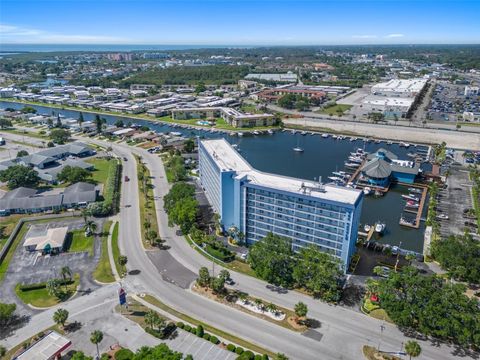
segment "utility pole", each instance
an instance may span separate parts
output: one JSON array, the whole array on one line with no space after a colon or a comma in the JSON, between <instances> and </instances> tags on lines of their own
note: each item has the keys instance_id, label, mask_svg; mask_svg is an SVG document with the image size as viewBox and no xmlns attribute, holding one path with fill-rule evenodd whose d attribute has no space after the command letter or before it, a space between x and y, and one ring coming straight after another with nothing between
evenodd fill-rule
<instances>
[{"instance_id":1,"label":"utility pole","mask_svg":"<svg viewBox=\"0 0 480 360\"><path fill-rule=\"evenodd\" d=\"M212 278L216 277L215 276L214 271L215 273L215 263L212 259Z\"/></svg>"},{"instance_id":2,"label":"utility pole","mask_svg":"<svg viewBox=\"0 0 480 360\"><path fill-rule=\"evenodd\" d=\"M397 271L397 269L399 261L399 257L401 249L402 242L400 241L398 250L396 259L395 268L394 267L395 271L396 273Z\"/></svg>"},{"instance_id":3,"label":"utility pole","mask_svg":"<svg viewBox=\"0 0 480 360\"><path fill-rule=\"evenodd\" d=\"M380 332L381 330L380 338L377 350L378 352L380 351L380 347L383 335L383 332L385 328L384 323L383 321L382 324L380 326Z\"/></svg>"}]
</instances>

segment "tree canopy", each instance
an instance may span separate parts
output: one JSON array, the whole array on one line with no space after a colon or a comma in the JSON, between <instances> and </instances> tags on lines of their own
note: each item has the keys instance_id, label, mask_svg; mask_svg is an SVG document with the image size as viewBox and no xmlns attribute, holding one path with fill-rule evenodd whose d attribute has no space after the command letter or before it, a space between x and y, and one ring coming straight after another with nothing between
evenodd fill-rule
<instances>
[{"instance_id":1,"label":"tree canopy","mask_svg":"<svg viewBox=\"0 0 480 360\"><path fill-rule=\"evenodd\" d=\"M480 243L469 234L464 235L450 236L447 238L435 241L432 244L432 255L440 264L443 269L447 270L450 276L457 280L470 282L471 283L480 284Z\"/></svg>"},{"instance_id":2,"label":"tree canopy","mask_svg":"<svg viewBox=\"0 0 480 360\"><path fill-rule=\"evenodd\" d=\"M426 276L419 274L418 270L411 267L404 267L401 272L391 272L388 278L375 283L373 291L377 293L382 307L399 327L416 331L426 335L446 340L451 340L463 346L480 346L480 310L478 300L468 298L464 293L465 289L464 285L447 283L442 279L433 275Z\"/></svg>"},{"instance_id":3,"label":"tree canopy","mask_svg":"<svg viewBox=\"0 0 480 360\"><path fill-rule=\"evenodd\" d=\"M7 182L8 189L14 189L20 187L36 187L40 180L36 171L29 167L21 165L15 165L7 168L7 169L0 171L0 181Z\"/></svg>"},{"instance_id":4,"label":"tree canopy","mask_svg":"<svg viewBox=\"0 0 480 360\"><path fill-rule=\"evenodd\" d=\"M181 182L174 184L167 195L164 198L164 206L169 218L169 222L179 225L183 233L188 233L194 224L196 219L198 208L198 203L194 196L195 192L195 188L191 185Z\"/></svg>"},{"instance_id":5,"label":"tree canopy","mask_svg":"<svg viewBox=\"0 0 480 360\"><path fill-rule=\"evenodd\" d=\"M87 170L80 167L71 166L67 165L58 173L57 178L59 181L72 183L81 182L85 181L91 177L91 172Z\"/></svg>"},{"instance_id":6,"label":"tree canopy","mask_svg":"<svg viewBox=\"0 0 480 360\"><path fill-rule=\"evenodd\" d=\"M0 325L2 326L6 326L12 319L14 315L14 313L16 309L16 304L14 303L0 303Z\"/></svg>"},{"instance_id":7,"label":"tree canopy","mask_svg":"<svg viewBox=\"0 0 480 360\"><path fill-rule=\"evenodd\" d=\"M54 129L50 131L50 137L52 140L54 142L58 144L63 144L69 140L70 136L70 131L65 129L59 129L61 128L57 129Z\"/></svg>"},{"instance_id":8,"label":"tree canopy","mask_svg":"<svg viewBox=\"0 0 480 360\"><path fill-rule=\"evenodd\" d=\"M139 349L132 358L132 360L182 360L183 354L179 352L176 352L170 349L166 344L163 343L154 347L148 347L144 346Z\"/></svg>"}]
</instances>

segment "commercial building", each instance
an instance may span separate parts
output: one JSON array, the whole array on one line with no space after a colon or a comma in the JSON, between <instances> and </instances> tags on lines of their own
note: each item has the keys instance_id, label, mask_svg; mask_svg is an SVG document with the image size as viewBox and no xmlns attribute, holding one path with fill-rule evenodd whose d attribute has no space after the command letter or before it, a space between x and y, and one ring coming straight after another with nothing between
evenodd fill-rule
<instances>
[{"instance_id":1,"label":"commercial building","mask_svg":"<svg viewBox=\"0 0 480 360\"><path fill-rule=\"evenodd\" d=\"M246 127L267 126L271 126L275 124L275 116L267 113L257 114L246 114L232 108L224 107L199 107L195 108L180 108L171 110L172 119L176 120L199 119L215 120L215 119L220 118L224 119L230 126L241 128Z\"/></svg>"},{"instance_id":2,"label":"commercial building","mask_svg":"<svg viewBox=\"0 0 480 360\"><path fill-rule=\"evenodd\" d=\"M399 160L397 156L391 152L382 148L374 153L367 155L367 162L361 167L362 179L367 181L371 185L381 187L387 187L392 181L405 183L409 184L413 184L417 175L419 174L420 168L420 164L407 160Z\"/></svg>"},{"instance_id":3,"label":"commercial building","mask_svg":"<svg viewBox=\"0 0 480 360\"><path fill-rule=\"evenodd\" d=\"M50 228L41 227L36 226L32 226L26 236L23 244L24 250L32 252L37 251L43 254L57 254L63 251L65 241L68 230L68 227Z\"/></svg>"},{"instance_id":4,"label":"commercial building","mask_svg":"<svg viewBox=\"0 0 480 360\"><path fill-rule=\"evenodd\" d=\"M464 90L464 95L467 96L474 96L479 94L479 87L477 86L466 86Z\"/></svg>"},{"instance_id":5,"label":"commercial building","mask_svg":"<svg viewBox=\"0 0 480 360\"><path fill-rule=\"evenodd\" d=\"M363 193L359 190L340 187L262 172L251 167L224 138L215 140L199 140L199 161L200 181L207 197L215 212L219 213L223 227L229 229L233 227L244 233L247 245L251 245L265 237L269 232L292 239L292 248L296 251L303 247L314 245L340 259L346 269L354 252L363 198Z\"/></svg>"},{"instance_id":6,"label":"commercial building","mask_svg":"<svg viewBox=\"0 0 480 360\"><path fill-rule=\"evenodd\" d=\"M402 79L393 79L387 82L380 83L373 85L371 89L371 93L375 95L379 95L391 97L416 97L426 85L428 79L419 78L414 79L410 79L406 80Z\"/></svg>"},{"instance_id":7,"label":"commercial building","mask_svg":"<svg viewBox=\"0 0 480 360\"><path fill-rule=\"evenodd\" d=\"M25 349L18 355L13 357L12 360L52 360L61 358L63 353L71 346L71 341L67 338L54 331L50 331L42 338Z\"/></svg>"},{"instance_id":8,"label":"commercial building","mask_svg":"<svg viewBox=\"0 0 480 360\"><path fill-rule=\"evenodd\" d=\"M289 72L287 73L282 74L272 73L273 74L267 73L251 73L245 76L246 81L247 80L256 80L274 82L296 83L298 80L298 76L294 73Z\"/></svg>"},{"instance_id":9,"label":"commercial building","mask_svg":"<svg viewBox=\"0 0 480 360\"><path fill-rule=\"evenodd\" d=\"M306 86L278 86L280 87L265 90L257 94L258 98L262 100L269 101L277 101L281 97L287 94L292 94L314 99L323 100L326 96L326 92L322 89L316 87Z\"/></svg>"},{"instance_id":10,"label":"commercial building","mask_svg":"<svg viewBox=\"0 0 480 360\"><path fill-rule=\"evenodd\" d=\"M395 116L400 119L406 116L414 101L414 98L387 97L377 96L372 96L370 97L366 97L363 103L364 110L371 112L380 112L384 114L385 118L395 118Z\"/></svg>"}]
</instances>

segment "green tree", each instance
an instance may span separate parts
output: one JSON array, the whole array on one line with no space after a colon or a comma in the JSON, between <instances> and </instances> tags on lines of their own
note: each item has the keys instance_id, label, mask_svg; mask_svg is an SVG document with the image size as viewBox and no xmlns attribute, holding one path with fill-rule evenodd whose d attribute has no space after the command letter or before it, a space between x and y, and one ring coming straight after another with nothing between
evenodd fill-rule
<instances>
[{"instance_id":1,"label":"green tree","mask_svg":"<svg viewBox=\"0 0 480 360\"><path fill-rule=\"evenodd\" d=\"M137 351L131 360L182 360L183 354L181 353L172 351L166 344L163 343L154 347L148 347L144 346Z\"/></svg>"},{"instance_id":2,"label":"green tree","mask_svg":"<svg viewBox=\"0 0 480 360\"><path fill-rule=\"evenodd\" d=\"M281 353L277 353L276 358L278 360L289 360L289 358L285 355Z\"/></svg>"},{"instance_id":3,"label":"green tree","mask_svg":"<svg viewBox=\"0 0 480 360\"><path fill-rule=\"evenodd\" d=\"M84 223L84 228L86 236L89 236L93 234L97 228L97 224L92 220L87 220L85 224Z\"/></svg>"},{"instance_id":4,"label":"green tree","mask_svg":"<svg viewBox=\"0 0 480 360\"><path fill-rule=\"evenodd\" d=\"M4 170L0 171L0 181L7 182L8 189L14 189L20 187L36 187L40 180L36 171L29 167L21 165L13 165Z\"/></svg>"},{"instance_id":5,"label":"green tree","mask_svg":"<svg viewBox=\"0 0 480 360\"><path fill-rule=\"evenodd\" d=\"M84 119L83 112L80 112L79 115L78 121L77 121L79 126L81 126L84 121Z\"/></svg>"},{"instance_id":6,"label":"green tree","mask_svg":"<svg viewBox=\"0 0 480 360\"><path fill-rule=\"evenodd\" d=\"M194 151L195 147L195 143L194 139L190 138L185 142L184 147L185 152L190 153Z\"/></svg>"},{"instance_id":7,"label":"green tree","mask_svg":"<svg viewBox=\"0 0 480 360\"><path fill-rule=\"evenodd\" d=\"M60 182L68 182L70 183L83 182L90 178L92 174L91 173L91 172L87 170L80 167L72 166L67 165L58 173L57 178Z\"/></svg>"},{"instance_id":8,"label":"green tree","mask_svg":"<svg viewBox=\"0 0 480 360\"><path fill-rule=\"evenodd\" d=\"M60 308L58 309L57 309L53 315L53 321L58 325L62 325L60 326L64 327L66 322L68 319L69 313L66 309Z\"/></svg>"},{"instance_id":9,"label":"green tree","mask_svg":"<svg viewBox=\"0 0 480 360\"><path fill-rule=\"evenodd\" d=\"M18 150L16 157L19 158L26 156L30 155L29 154L28 151L24 150L20 150L19 152Z\"/></svg>"},{"instance_id":10,"label":"green tree","mask_svg":"<svg viewBox=\"0 0 480 360\"><path fill-rule=\"evenodd\" d=\"M100 357L99 348L99 344L103 339L103 332L102 332L99 330L95 330L91 333L90 340L91 342L96 345L97 355L98 359Z\"/></svg>"},{"instance_id":11,"label":"green tree","mask_svg":"<svg viewBox=\"0 0 480 360\"><path fill-rule=\"evenodd\" d=\"M405 350L410 359L413 357L417 357L419 356L421 352L421 348L417 341L411 340L409 341L407 341L405 345Z\"/></svg>"},{"instance_id":12,"label":"green tree","mask_svg":"<svg viewBox=\"0 0 480 360\"><path fill-rule=\"evenodd\" d=\"M30 106L24 106L20 111L23 113L27 114L28 113L34 114L37 113L37 110L34 108Z\"/></svg>"},{"instance_id":13,"label":"green tree","mask_svg":"<svg viewBox=\"0 0 480 360\"><path fill-rule=\"evenodd\" d=\"M463 346L480 346L480 338L478 334L480 311L478 300L465 296L465 285L448 283L434 275L425 275L419 274L418 270L408 266L397 272L391 272L388 278L379 280L376 287L377 293L383 308L391 319L401 328L411 331L416 331L426 335L442 339L447 339Z\"/></svg>"},{"instance_id":14,"label":"green tree","mask_svg":"<svg viewBox=\"0 0 480 360\"><path fill-rule=\"evenodd\" d=\"M115 122L115 126L118 127L122 127L122 128L124 127L124 123L123 120L119 119Z\"/></svg>"},{"instance_id":15,"label":"green tree","mask_svg":"<svg viewBox=\"0 0 480 360\"><path fill-rule=\"evenodd\" d=\"M201 267L199 270L199 275L197 279L197 283L199 286L206 287L210 285L210 275L208 269L205 267Z\"/></svg>"},{"instance_id":16,"label":"green tree","mask_svg":"<svg viewBox=\"0 0 480 360\"><path fill-rule=\"evenodd\" d=\"M230 274L228 270L224 269L222 269L219 273L219 277L221 278L225 281L229 279L231 275Z\"/></svg>"},{"instance_id":17,"label":"green tree","mask_svg":"<svg viewBox=\"0 0 480 360\"><path fill-rule=\"evenodd\" d=\"M118 261L120 265L120 266L125 267L128 261L128 260L127 256L123 255L121 255L118 257Z\"/></svg>"},{"instance_id":18,"label":"green tree","mask_svg":"<svg viewBox=\"0 0 480 360\"><path fill-rule=\"evenodd\" d=\"M211 282L210 286L213 292L217 294L219 294L223 293L225 289L224 284L225 284L225 280L223 278L219 277L214 277L216 278L211 278Z\"/></svg>"},{"instance_id":19,"label":"green tree","mask_svg":"<svg viewBox=\"0 0 480 360\"><path fill-rule=\"evenodd\" d=\"M306 317L308 312L308 308L306 304L302 302L298 302L294 307L295 314L297 317L297 321L298 323L299 318L304 318Z\"/></svg>"},{"instance_id":20,"label":"green tree","mask_svg":"<svg viewBox=\"0 0 480 360\"><path fill-rule=\"evenodd\" d=\"M199 337L203 337L204 333L204 330L202 325L198 325L196 331L196 335Z\"/></svg>"},{"instance_id":21,"label":"green tree","mask_svg":"<svg viewBox=\"0 0 480 360\"><path fill-rule=\"evenodd\" d=\"M66 292L67 289L67 280L72 280L72 276L73 274L71 269L67 266L63 266L61 269L60 273L62 277L64 284L64 288Z\"/></svg>"},{"instance_id":22,"label":"green tree","mask_svg":"<svg viewBox=\"0 0 480 360\"><path fill-rule=\"evenodd\" d=\"M3 326L7 326L11 321L13 319L16 308L16 304L14 303L0 303L0 324L3 328Z\"/></svg>"},{"instance_id":23,"label":"green tree","mask_svg":"<svg viewBox=\"0 0 480 360\"><path fill-rule=\"evenodd\" d=\"M290 239L269 233L266 237L256 243L251 247L248 258L250 264L258 276L272 284L284 286L291 286L293 283L293 269L294 261L292 248Z\"/></svg>"},{"instance_id":24,"label":"green tree","mask_svg":"<svg viewBox=\"0 0 480 360\"><path fill-rule=\"evenodd\" d=\"M84 353L80 351L76 351L70 359L73 360L93 360L93 358L84 354Z\"/></svg>"},{"instance_id":25,"label":"green tree","mask_svg":"<svg viewBox=\"0 0 480 360\"><path fill-rule=\"evenodd\" d=\"M63 144L67 142L69 140L71 135L69 130L65 129L55 129L51 130L49 135L51 140L55 143L59 144Z\"/></svg>"},{"instance_id":26,"label":"green tree","mask_svg":"<svg viewBox=\"0 0 480 360\"><path fill-rule=\"evenodd\" d=\"M195 91L196 94L202 93L203 92L207 90L207 89L204 83L203 82L199 82L196 86Z\"/></svg>"},{"instance_id":27,"label":"green tree","mask_svg":"<svg viewBox=\"0 0 480 360\"><path fill-rule=\"evenodd\" d=\"M145 315L144 317L145 321L146 324L150 326L151 330L152 329L155 327L159 327L160 323L161 323L161 319L158 313L152 310L149 310Z\"/></svg>"},{"instance_id":28,"label":"green tree","mask_svg":"<svg viewBox=\"0 0 480 360\"><path fill-rule=\"evenodd\" d=\"M12 127L12 122L9 120L4 118L0 118L0 129L3 129Z\"/></svg>"},{"instance_id":29,"label":"green tree","mask_svg":"<svg viewBox=\"0 0 480 360\"><path fill-rule=\"evenodd\" d=\"M480 284L480 247L477 240L474 239L469 233L462 235L452 235L446 238L432 242L432 255L440 264L442 268L448 271L448 275L456 280L465 281L476 284Z\"/></svg>"},{"instance_id":30,"label":"green tree","mask_svg":"<svg viewBox=\"0 0 480 360\"><path fill-rule=\"evenodd\" d=\"M5 355L7 351L7 349L3 346L0 345L0 357L6 356Z\"/></svg>"},{"instance_id":31,"label":"green tree","mask_svg":"<svg viewBox=\"0 0 480 360\"><path fill-rule=\"evenodd\" d=\"M284 108L288 109L292 109L295 107L296 97L294 94L288 94L281 96L278 100L278 105Z\"/></svg>"},{"instance_id":32,"label":"green tree","mask_svg":"<svg viewBox=\"0 0 480 360\"><path fill-rule=\"evenodd\" d=\"M293 270L293 278L297 286L305 288L326 301L332 302L336 302L340 300L341 292L339 285L339 281L343 275L341 264L339 260L327 253L321 252L316 246L312 245L305 248L302 248L296 256L298 260L295 263Z\"/></svg>"}]
</instances>

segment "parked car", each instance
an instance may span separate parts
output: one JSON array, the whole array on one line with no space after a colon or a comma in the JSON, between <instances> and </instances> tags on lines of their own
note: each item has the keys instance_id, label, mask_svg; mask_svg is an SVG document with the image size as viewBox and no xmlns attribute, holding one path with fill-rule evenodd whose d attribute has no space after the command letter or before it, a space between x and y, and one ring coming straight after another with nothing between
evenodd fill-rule
<instances>
[{"instance_id":1,"label":"parked car","mask_svg":"<svg viewBox=\"0 0 480 360\"><path fill-rule=\"evenodd\" d=\"M128 182L130 180L128 176L125 176L124 179L125 182Z\"/></svg>"}]
</instances>

